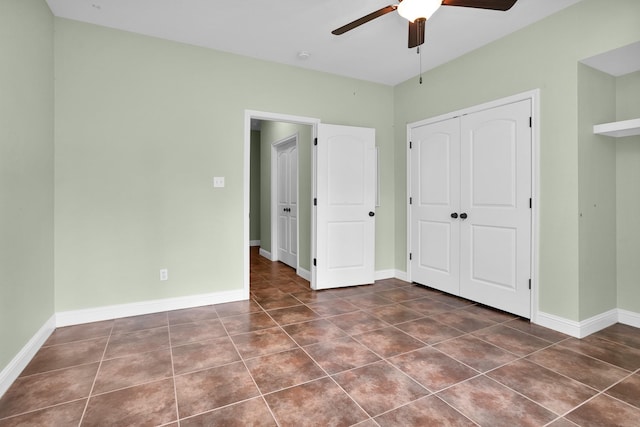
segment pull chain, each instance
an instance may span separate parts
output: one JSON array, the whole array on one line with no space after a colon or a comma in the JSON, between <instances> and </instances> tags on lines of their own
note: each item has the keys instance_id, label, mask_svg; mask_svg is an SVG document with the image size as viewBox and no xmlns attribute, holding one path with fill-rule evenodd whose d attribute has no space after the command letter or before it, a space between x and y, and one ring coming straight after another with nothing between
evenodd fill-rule
<instances>
[{"instance_id":1,"label":"pull chain","mask_svg":"<svg viewBox=\"0 0 640 427\"><path fill-rule=\"evenodd\" d=\"M419 84L422 84L422 57L420 47L419 45L417 48L417 53L419 56Z\"/></svg>"}]
</instances>

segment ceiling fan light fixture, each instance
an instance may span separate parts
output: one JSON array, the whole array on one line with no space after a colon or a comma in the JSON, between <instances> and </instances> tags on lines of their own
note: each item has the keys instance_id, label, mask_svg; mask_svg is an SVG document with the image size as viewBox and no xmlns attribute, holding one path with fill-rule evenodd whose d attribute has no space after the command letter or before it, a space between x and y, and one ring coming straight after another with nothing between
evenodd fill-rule
<instances>
[{"instance_id":1,"label":"ceiling fan light fixture","mask_svg":"<svg viewBox=\"0 0 640 427\"><path fill-rule=\"evenodd\" d=\"M402 0L397 7L398 14L411 22L415 22L415 20L420 18L429 19L442 4L442 0Z\"/></svg>"}]
</instances>

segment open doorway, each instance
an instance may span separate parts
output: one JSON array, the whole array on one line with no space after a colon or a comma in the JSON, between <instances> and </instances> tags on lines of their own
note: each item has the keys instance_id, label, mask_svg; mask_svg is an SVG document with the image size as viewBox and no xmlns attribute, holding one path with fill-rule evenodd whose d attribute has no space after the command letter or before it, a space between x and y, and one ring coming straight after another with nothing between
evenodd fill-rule
<instances>
[{"instance_id":1,"label":"open doorway","mask_svg":"<svg viewBox=\"0 0 640 427\"><path fill-rule=\"evenodd\" d=\"M278 205L272 177L277 166L272 162L278 147L295 137L297 141L297 189L295 224L296 244L295 251L297 255L295 270L298 275L311 281L311 266L313 239L311 228L313 220L312 215L313 173L312 148L317 132L318 119L256 111L245 111L245 168L244 172L245 232L244 288L247 296L249 295L249 247L259 245L261 255L269 259L276 260L281 259L278 250L282 236L277 231L276 223ZM280 208L293 209L291 205Z\"/></svg>"}]
</instances>

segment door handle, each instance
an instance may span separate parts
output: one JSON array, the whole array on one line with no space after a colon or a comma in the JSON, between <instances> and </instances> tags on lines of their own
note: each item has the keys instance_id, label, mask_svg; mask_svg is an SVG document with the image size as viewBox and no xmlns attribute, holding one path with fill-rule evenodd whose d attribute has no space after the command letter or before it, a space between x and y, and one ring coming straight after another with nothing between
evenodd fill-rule
<instances>
[{"instance_id":1,"label":"door handle","mask_svg":"<svg viewBox=\"0 0 640 427\"><path fill-rule=\"evenodd\" d=\"M468 217L466 213L461 213L460 216L460 218L464 220L465 219Z\"/></svg>"},{"instance_id":2,"label":"door handle","mask_svg":"<svg viewBox=\"0 0 640 427\"><path fill-rule=\"evenodd\" d=\"M455 212L450 214L451 218L455 218L454 219L458 218L458 214Z\"/></svg>"},{"instance_id":3,"label":"door handle","mask_svg":"<svg viewBox=\"0 0 640 427\"><path fill-rule=\"evenodd\" d=\"M375 213L372 211L370 211L368 215L371 217L375 216Z\"/></svg>"}]
</instances>

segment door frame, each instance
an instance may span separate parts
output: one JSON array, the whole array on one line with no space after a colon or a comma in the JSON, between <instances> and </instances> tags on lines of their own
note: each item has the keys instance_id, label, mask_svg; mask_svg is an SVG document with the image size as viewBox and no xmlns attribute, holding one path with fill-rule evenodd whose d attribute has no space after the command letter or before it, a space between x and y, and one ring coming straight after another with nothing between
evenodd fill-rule
<instances>
[{"instance_id":1,"label":"door frame","mask_svg":"<svg viewBox=\"0 0 640 427\"><path fill-rule=\"evenodd\" d=\"M531 101L532 127L531 167L532 173L531 187L532 201L530 264L531 268L531 296L530 300L531 308L531 323L538 323L539 305L539 227L540 199L539 195L540 179L540 89L535 89L514 95L425 119L407 124L406 129L406 157L407 173L406 177L407 201L407 211L406 215L407 233L406 260L407 281L412 282L409 254L412 246L411 211L409 200L411 193L411 152L410 148L411 138L411 132L413 128L430 124L460 116L517 102L527 100Z\"/></svg>"},{"instance_id":2,"label":"door frame","mask_svg":"<svg viewBox=\"0 0 640 427\"><path fill-rule=\"evenodd\" d=\"M317 138L317 130L320 119L309 117L253 110L244 110L244 145L243 154L244 158L243 185L243 272L243 297L248 300L250 296L250 222L249 214L250 210L250 164L251 142L251 124L252 120L261 120L292 123L297 124L308 125L312 127L312 138ZM315 222L314 213L312 213L312 219L311 256L315 256ZM312 190L315 195L315 175L316 175L314 158L312 160L313 169L312 172ZM312 273L312 284L314 279ZM313 271L313 266L311 263L311 268Z\"/></svg>"},{"instance_id":3,"label":"door frame","mask_svg":"<svg viewBox=\"0 0 640 427\"><path fill-rule=\"evenodd\" d=\"M270 200L271 222L271 261L279 261L278 250L278 242L279 238L278 231L278 209L277 205L278 179L278 174L273 172L278 170L278 163L277 154L280 148L289 144L298 148L298 140L299 136L297 132L296 133L276 141L271 144L271 196ZM299 248L299 219L296 222L296 248ZM296 174L296 200L299 200L299 174ZM297 254L295 267L297 273L299 270L299 257ZM299 203L296 203L296 218L298 218L299 212ZM296 149L296 157L299 153Z\"/></svg>"}]
</instances>

